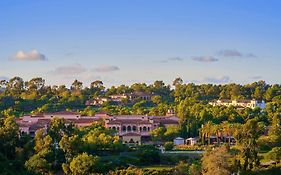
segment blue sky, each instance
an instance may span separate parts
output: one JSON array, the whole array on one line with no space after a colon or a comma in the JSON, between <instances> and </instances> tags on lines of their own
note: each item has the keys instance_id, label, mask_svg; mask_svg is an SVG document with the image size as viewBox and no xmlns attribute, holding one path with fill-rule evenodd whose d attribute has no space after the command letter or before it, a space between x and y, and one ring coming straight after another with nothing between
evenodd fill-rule
<instances>
[{"instance_id":1,"label":"blue sky","mask_svg":"<svg viewBox=\"0 0 281 175\"><path fill-rule=\"evenodd\" d=\"M107 86L142 82L151 83L157 80L163 80L167 83L171 83L176 77L181 77L185 82L204 83L249 83L263 79L269 83L280 83L281 49L281 1L277 0L191 0L50 0L7 0L0 2L0 79L19 76L27 80L33 77L42 77L46 79L47 84L70 84L75 79L83 81L86 87L91 82L100 78Z\"/></svg>"}]
</instances>

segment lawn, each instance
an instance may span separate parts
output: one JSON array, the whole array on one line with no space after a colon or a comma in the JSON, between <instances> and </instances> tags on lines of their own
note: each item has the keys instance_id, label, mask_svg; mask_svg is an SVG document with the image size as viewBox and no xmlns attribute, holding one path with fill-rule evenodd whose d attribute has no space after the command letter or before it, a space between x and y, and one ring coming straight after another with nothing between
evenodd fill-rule
<instances>
[{"instance_id":1,"label":"lawn","mask_svg":"<svg viewBox=\"0 0 281 175\"><path fill-rule=\"evenodd\" d=\"M142 169L147 170L169 170L173 168L172 166L162 165L152 165L154 166L149 166L141 167Z\"/></svg>"}]
</instances>

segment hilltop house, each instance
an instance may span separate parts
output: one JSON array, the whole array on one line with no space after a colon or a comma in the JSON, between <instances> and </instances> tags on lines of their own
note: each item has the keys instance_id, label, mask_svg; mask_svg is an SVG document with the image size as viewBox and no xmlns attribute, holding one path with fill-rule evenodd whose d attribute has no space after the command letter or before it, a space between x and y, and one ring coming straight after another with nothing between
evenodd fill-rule
<instances>
[{"instance_id":1,"label":"hilltop house","mask_svg":"<svg viewBox=\"0 0 281 175\"><path fill-rule=\"evenodd\" d=\"M215 106L234 106L246 108L246 107L254 109L254 108L258 107L262 109L264 109L266 105L264 101L259 102L256 100L233 100L223 99L219 99L221 100L216 100L209 102L210 105Z\"/></svg>"},{"instance_id":2,"label":"hilltop house","mask_svg":"<svg viewBox=\"0 0 281 175\"><path fill-rule=\"evenodd\" d=\"M97 97L90 100L87 100L86 103L87 106L99 106L106 102L111 102L118 103L116 104L122 103L123 100L128 100L130 102L134 102L139 99L141 100L150 101L151 101L151 97L154 95L149 93L143 92L133 92L131 93L117 94L111 95L108 97Z\"/></svg>"}]
</instances>

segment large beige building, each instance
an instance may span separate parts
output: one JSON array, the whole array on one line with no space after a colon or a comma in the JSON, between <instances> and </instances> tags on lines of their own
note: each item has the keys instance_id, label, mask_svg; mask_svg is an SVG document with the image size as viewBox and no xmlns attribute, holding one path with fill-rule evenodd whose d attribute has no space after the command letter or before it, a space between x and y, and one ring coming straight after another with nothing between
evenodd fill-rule
<instances>
[{"instance_id":1,"label":"large beige building","mask_svg":"<svg viewBox=\"0 0 281 175\"><path fill-rule=\"evenodd\" d=\"M161 125L168 126L174 125L178 125L179 118L172 114L165 116L156 116L134 115L109 115L106 113L99 113L94 116L81 116L80 114L73 112L57 112L55 113L46 113L34 115L27 115L17 119L16 122L19 124L20 132L30 134L34 136L37 130L44 128L43 129L47 130L51 120L56 117L59 118L63 118L67 124L72 123L79 127L90 126L93 122L97 122L104 121L105 127L116 131L116 133L123 141L123 143L140 144L144 141L149 140L150 136L150 132Z\"/></svg>"}]
</instances>

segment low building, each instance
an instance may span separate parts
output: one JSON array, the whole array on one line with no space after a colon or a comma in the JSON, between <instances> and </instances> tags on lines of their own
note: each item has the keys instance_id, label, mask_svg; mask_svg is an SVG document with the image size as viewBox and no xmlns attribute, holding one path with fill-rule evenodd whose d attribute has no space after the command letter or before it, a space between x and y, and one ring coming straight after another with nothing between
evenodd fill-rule
<instances>
[{"instance_id":1,"label":"low building","mask_svg":"<svg viewBox=\"0 0 281 175\"><path fill-rule=\"evenodd\" d=\"M102 97L98 97L96 98L95 98L91 100L87 100L86 102L86 106L100 106L104 104L106 102L108 102L112 100L110 98Z\"/></svg>"},{"instance_id":2,"label":"low building","mask_svg":"<svg viewBox=\"0 0 281 175\"><path fill-rule=\"evenodd\" d=\"M113 102L122 102L122 100L127 99L128 99L128 96L125 94L113 94L115 95L111 95L109 96Z\"/></svg>"},{"instance_id":3,"label":"low building","mask_svg":"<svg viewBox=\"0 0 281 175\"><path fill-rule=\"evenodd\" d=\"M173 140L174 145L184 145L185 143L184 139L180 137L178 137Z\"/></svg>"},{"instance_id":4,"label":"low building","mask_svg":"<svg viewBox=\"0 0 281 175\"><path fill-rule=\"evenodd\" d=\"M151 97L154 95L149 93L143 92L131 92L133 93L128 93L127 95L129 100L133 101L137 99L148 101L151 101Z\"/></svg>"},{"instance_id":5,"label":"low building","mask_svg":"<svg viewBox=\"0 0 281 175\"><path fill-rule=\"evenodd\" d=\"M196 138L188 138L187 140L186 138L186 143L187 145L191 145L192 146L196 144L198 139Z\"/></svg>"},{"instance_id":6,"label":"low building","mask_svg":"<svg viewBox=\"0 0 281 175\"><path fill-rule=\"evenodd\" d=\"M254 109L254 108L258 107L262 109L264 109L266 107L266 103L263 101L259 102L256 100L235 100L223 99L219 99L221 100L216 100L209 102L210 105L215 106L234 106L246 108L246 107Z\"/></svg>"}]
</instances>

